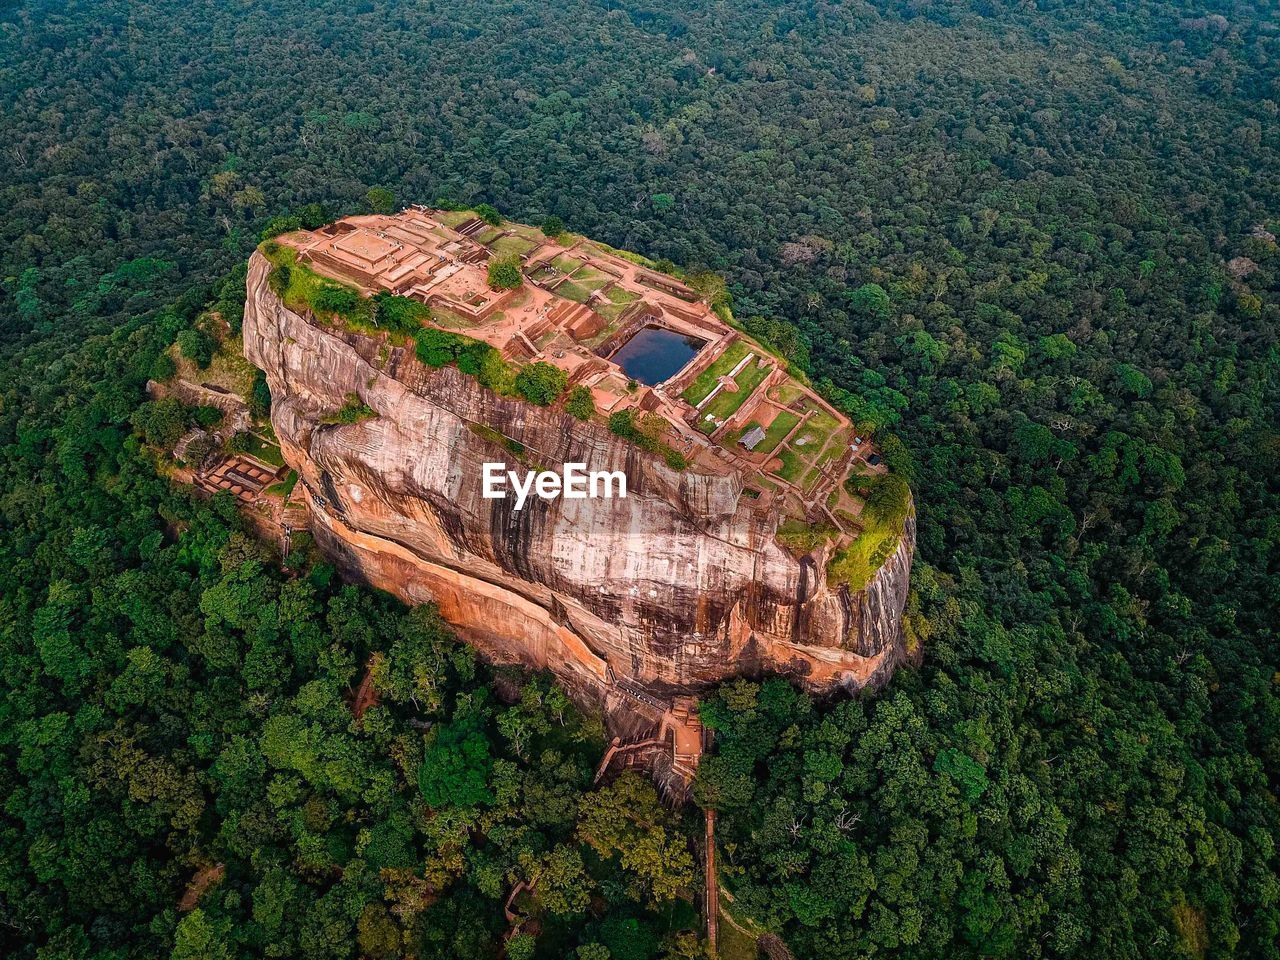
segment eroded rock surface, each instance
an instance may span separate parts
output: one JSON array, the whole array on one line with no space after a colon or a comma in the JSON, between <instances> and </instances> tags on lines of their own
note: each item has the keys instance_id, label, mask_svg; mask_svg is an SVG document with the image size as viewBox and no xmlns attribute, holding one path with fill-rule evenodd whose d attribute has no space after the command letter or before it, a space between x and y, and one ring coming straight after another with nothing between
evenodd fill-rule
<instances>
[{"instance_id":1,"label":"eroded rock surface","mask_svg":"<svg viewBox=\"0 0 1280 960\"><path fill-rule=\"evenodd\" d=\"M494 394L452 368L427 369L405 349L389 347L375 338L336 331L286 309L266 283L270 265L257 253L251 260L243 332L246 357L265 371L273 398L272 421L287 462L299 471L311 499L314 536L345 572L415 603L433 600L464 637L493 660L549 668L581 696L600 701L611 695L656 698L738 674L767 670L793 674L811 689L856 688L886 676L903 657L902 620L914 542L914 518L909 516L896 552L864 591L853 594L826 584L824 551L798 559L775 542L777 516L756 510L736 477L676 471L600 426ZM520 443L528 465L557 470L566 462L585 462L590 470L624 470L629 480L626 499L530 499L516 512L513 501L483 498L483 463L503 461L525 470L490 431ZM378 415L344 426L323 422L353 394Z\"/></svg>"}]
</instances>

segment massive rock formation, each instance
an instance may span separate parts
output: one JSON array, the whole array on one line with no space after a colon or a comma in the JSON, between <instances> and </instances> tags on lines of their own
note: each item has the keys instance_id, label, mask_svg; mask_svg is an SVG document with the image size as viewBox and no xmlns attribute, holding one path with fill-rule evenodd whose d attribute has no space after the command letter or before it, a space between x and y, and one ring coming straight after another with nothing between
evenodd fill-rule
<instances>
[{"instance_id":1,"label":"massive rock formation","mask_svg":"<svg viewBox=\"0 0 1280 960\"><path fill-rule=\"evenodd\" d=\"M777 517L755 510L738 477L676 470L596 424L491 393L453 368L427 369L407 351L376 338L336 330L288 310L268 287L269 264L256 253L251 262L243 331L245 356L264 370L273 396L272 421L287 462L298 470L310 496L315 538L345 572L415 603L433 600L459 632L493 660L550 668L578 695L600 701L623 690L635 702L655 701L731 675L768 670L792 674L811 689L856 688L887 675L903 656L902 619L914 542L914 517L909 517L896 551L865 590L853 595L827 584L825 549L798 559L775 541ZM522 445L526 463L556 470L565 462L585 462L591 470L624 470L629 481L626 499L530 499L516 512L514 500L482 497L483 463L504 461L520 467L494 431ZM377 415L352 424L326 423L353 393Z\"/></svg>"}]
</instances>

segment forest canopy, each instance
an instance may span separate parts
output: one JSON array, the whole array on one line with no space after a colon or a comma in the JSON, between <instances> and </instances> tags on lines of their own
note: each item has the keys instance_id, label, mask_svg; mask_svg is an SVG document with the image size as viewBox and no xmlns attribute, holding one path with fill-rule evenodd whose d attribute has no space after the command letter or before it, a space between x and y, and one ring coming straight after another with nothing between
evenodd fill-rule
<instances>
[{"instance_id":1,"label":"forest canopy","mask_svg":"<svg viewBox=\"0 0 1280 960\"><path fill-rule=\"evenodd\" d=\"M697 811L670 812L637 777L592 785L600 732L545 679L489 671L430 614L342 583L312 549L286 564L246 534L229 502L197 500L167 480L153 451L199 414L145 403L145 381L209 354L200 319L211 312L238 330L247 254L267 236L405 202L450 204L581 233L726 284L720 299L856 420L875 430L887 464L912 485L919 537L905 630L917 659L877 693L817 703L776 678L708 691L701 715L717 739L695 783L695 803L717 811L725 929L778 934L797 958L1280 958L1280 652L1280 254L1280 35L1272 5L1244 0L903 0L528 4L517 0L207 3L18 0L0 14L0 801L0 945L16 958L431 957L695 957L697 862ZM356 720L347 695L372 669L383 701ZM519 882L518 934L503 910Z\"/></svg>"}]
</instances>

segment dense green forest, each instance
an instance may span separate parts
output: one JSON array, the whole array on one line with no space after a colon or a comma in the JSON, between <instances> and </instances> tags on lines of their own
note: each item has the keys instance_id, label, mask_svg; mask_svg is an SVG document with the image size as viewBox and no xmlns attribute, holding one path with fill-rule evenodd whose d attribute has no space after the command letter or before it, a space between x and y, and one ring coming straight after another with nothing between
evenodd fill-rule
<instances>
[{"instance_id":1,"label":"dense green forest","mask_svg":"<svg viewBox=\"0 0 1280 960\"><path fill-rule=\"evenodd\" d=\"M889 462L912 481L920 523L908 625L922 656L878 693L817 704L779 680L725 685L702 708L718 742L698 776L696 803L717 809L726 915L748 930L777 932L797 958L1280 957L1280 481L1280 18L1264 0L683 0L227 2L9 0L0 5L0 902L0 949L17 958L446 957L694 957L697 811L670 812L638 777L592 787L601 733L544 680L491 673L424 611L342 584L307 550L283 568L240 530L230 504L197 501L159 477L147 446L143 385L164 348L212 302L234 317L239 267L273 216L319 219L387 202L489 203L525 223L551 216L602 241L726 277L737 316L787 349L838 404L879 426ZM350 698L371 663L382 701L355 718Z\"/></svg>"}]
</instances>

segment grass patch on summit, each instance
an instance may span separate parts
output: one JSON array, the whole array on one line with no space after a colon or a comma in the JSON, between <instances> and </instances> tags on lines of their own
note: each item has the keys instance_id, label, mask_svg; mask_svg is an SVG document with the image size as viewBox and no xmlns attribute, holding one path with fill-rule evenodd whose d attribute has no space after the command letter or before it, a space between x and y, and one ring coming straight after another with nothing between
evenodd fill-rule
<instances>
[{"instance_id":1,"label":"grass patch on summit","mask_svg":"<svg viewBox=\"0 0 1280 960\"><path fill-rule=\"evenodd\" d=\"M722 390L703 408L701 419L705 422L705 417L709 414L721 420L726 419L738 410L767 375L772 368L770 364L763 362L761 357L757 356L742 369L733 379L738 388L736 391Z\"/></svg>"},{"instance_id":2,"label":"grass patch on summit","mask_svg":"<svg viewBox=\"0 0 1280 960\"><path fill-rule=\"evenodd\" d=\"M761 453L771 453L799 421L799 417L787 411L783 411L777 414L772 422L765 432L765 438L756 446L755 451Z\"/></svg>"},{"instance_id":3,"label":"grass patch on summit","mask_svg":"<svg viewBox=\"0 0 1280 960\"><path fill-rule=\"evenodd\" d=\"M695 407L712 391L721 376L727 375L750 350L749 344L743 340L735 340L721 355L699 374L682 394L683 399Z\"/></svg>"}]
</instances>

